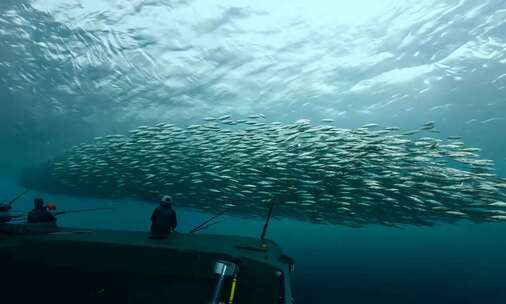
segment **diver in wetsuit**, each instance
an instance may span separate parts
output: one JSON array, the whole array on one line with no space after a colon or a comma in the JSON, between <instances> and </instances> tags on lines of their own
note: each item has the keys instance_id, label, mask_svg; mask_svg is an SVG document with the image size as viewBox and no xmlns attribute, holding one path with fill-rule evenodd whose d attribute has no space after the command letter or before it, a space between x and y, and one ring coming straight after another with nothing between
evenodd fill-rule
<instances>
[{"instance_id":1,"label":"diver in wetsuit","mask_svg":"<svg viewBox=\"0 0 506 304\"><path fill-rule=\"evenodd\" d=\"M151 229L152 237L159 238L167 237L171 233L169 232L175 231L177 224L177 216L171 205L172 201L172 196L166 195L162 197L160 204L154 211L151 217L151 223L152 221Z\"/></svg>"},{"instance_id":2,"label":"diver in wetsuit","mask_svg":"<svg viewBox=\"0 0 506 304\"><path fill-rule=\"evenodd\" d=\"M48 211L46 206L44 206L44 202L41 198L37 198L35 199L34 200L34 208L33 210L29 212L28 217L27 219L28 223L55 223L57 219L56 218L52 213Z\"/></svg>"}]
</instances>

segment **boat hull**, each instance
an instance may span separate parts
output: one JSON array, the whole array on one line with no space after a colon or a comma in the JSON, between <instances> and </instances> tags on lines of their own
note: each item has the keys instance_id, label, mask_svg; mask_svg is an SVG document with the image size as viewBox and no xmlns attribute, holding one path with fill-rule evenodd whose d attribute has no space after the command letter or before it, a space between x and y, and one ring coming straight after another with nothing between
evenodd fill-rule
<instances>
[{"instance_id":1,"label":"boat hull","mask_svg":"<svg viewBox=\"0 0 506 304\"><path fill-rule=\"evenodd\" d=\"M215 262L222 259L239 265L236 303L291 303L291 294L289 286L290 277L289 266L280 259L283 255L279 247L271 241L262 241L252 238L216 235L173 233L166 239L150 239L149 234L144 232L93 230L53 229L46 230L41 226L20 228L12 225L8 227L4 226L3 231L11 231L3 234L0 244L0 260L8 265L7 281L2 284L37 288L37 282L57 286L58 293L49 293L49 296L62 298L62 303L69 300L61 290L73 290L71 295L82 294L88 295L77 300L90 303L120 299L133 303L208 303L218 276L214 272ZM231 277L223 290L223 298L229 297ZM19 292L13 293L19 298ZM39 278L32 282L32 278Z\"/></svg>"}]
</instances>

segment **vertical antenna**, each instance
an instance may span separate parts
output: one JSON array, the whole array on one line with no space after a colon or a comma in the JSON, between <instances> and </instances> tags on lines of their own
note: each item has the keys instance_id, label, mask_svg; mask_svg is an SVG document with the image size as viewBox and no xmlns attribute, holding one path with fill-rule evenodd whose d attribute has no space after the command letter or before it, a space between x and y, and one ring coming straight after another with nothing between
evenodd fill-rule
<instances>
[{"instance_id":1,"label":"vertical antenna","mask_svg":"<svg viewBox=\"0 0 506 304\"><path fill-rule=\"evenodd\" d=\"M274 201L271 201L271 203L266 221L263 228L262 233L260 237L261 240L264 240L268 227L269 223L271 217L274 204Z\"/></svg>"}]
</instances>

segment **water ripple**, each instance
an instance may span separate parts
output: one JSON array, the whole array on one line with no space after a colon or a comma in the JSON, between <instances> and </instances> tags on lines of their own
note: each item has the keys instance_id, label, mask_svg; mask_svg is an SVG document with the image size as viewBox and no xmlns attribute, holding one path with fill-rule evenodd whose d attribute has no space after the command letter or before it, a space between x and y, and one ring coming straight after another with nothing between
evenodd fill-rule
<instances>
[{"instance_id":1,"label":"water ripple","mask_svg":"<svg viewBox=\"0 0 506 304\"><path fill-rule=\"evenodd\" d=\"M500 104L499 108L506 111L501 91L505 86L506 7L501 0L479 1L384 1L358 0L346 5L327 0L311 1L222 1L217 6L203 0L183 1L124 1L39 0L18 2L7 1L0 4L0 90L5 110L0 115L4 128L0 135L0 143L12 143L13 134L23 134L27 140L19 139L17 148L44 144L50 138L63 146L108 132L120 132L136 125L166 120L196 120L205 115L265 113L278 120L306 117L317 119L331 114L344 126L352 126L373 120L407 125L428 119L458 119L460 126L468 126L465 122L474 119L485 121L496 116L492 110L483 109L483 99ZM74 132L60 131L62 125L68 125Z\"/></svg>"}]
</instances>

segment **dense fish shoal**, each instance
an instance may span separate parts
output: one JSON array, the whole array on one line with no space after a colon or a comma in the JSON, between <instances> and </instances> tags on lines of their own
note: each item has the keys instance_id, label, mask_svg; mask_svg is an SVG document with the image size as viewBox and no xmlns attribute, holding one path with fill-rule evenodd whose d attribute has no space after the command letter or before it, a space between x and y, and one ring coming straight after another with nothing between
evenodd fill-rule
<instances>
[{"instance_id":1,"label":"dense fish shoal","mask_svg":"<svg viewBox=\"0 0 506 304\"><path fill-rule=\"evenodd\" d=\"M322 119L322 125L313 124L308 120L300 120L293 123L269 122L260 114L239 120L232 120L229 115L203 118L203 123L182 128L169 123L161 123L154 126L142 126L124 135L111 135L98 138L92 143L75 146L50 165L50 171L54 178L68 187L95 197L148 199L167 193L173 194L178 205L214 213L228 208L230 213L242 216L264 216L271 201L275 201L275 214L280 217L291 218L318 223L357 226L369 224L395 225L400 224L429 225L466 219L477 222L506 220L506 180L495 174L493 161L480 158L480 149L466 146L459 137L437 138L427 135L438 134L434 122L427 122L418 130L404 131L397 127L381 127L375 123L354 129L336 128L332 119Z\"/></svg>"}]
</instances>

